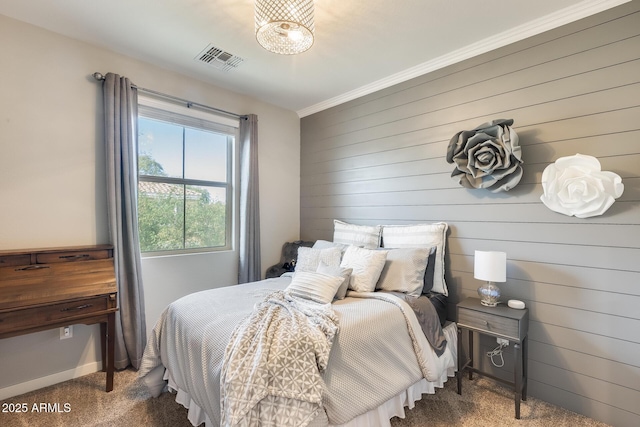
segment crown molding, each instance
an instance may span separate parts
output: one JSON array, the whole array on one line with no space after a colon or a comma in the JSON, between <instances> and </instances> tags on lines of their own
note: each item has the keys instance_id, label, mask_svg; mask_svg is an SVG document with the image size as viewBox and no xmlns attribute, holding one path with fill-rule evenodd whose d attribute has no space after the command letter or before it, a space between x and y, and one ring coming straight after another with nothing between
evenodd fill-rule
<instances>
[{"instance_id":1,"label":"crown molding","mask_svg":"<svg viewBox=\"0 0 640 427\"><path fill-rule=\"evenodd\" d=\"M296 112L300 118L310 115L375 92L442 68L536 35L623 4L632 0L585 0L581 2L496 35L479 41L431 60L337 96L297 111Z\"/></svg>"}]
</instances>

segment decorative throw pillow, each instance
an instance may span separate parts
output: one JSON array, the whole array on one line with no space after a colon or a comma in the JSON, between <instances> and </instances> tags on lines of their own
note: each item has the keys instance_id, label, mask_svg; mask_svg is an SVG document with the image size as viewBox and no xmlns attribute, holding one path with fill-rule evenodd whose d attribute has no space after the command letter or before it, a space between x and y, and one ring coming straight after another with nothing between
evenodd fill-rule
<instances>
[{"instance_id":1,"label":"decorative throw pillow","mask_svg":"<svg viewBox=\"0 0 640 427\"><path fill-rule=\"evenodd\" d=\"M385 264L387 254L387 250L376 250L361 248L354 246L349 246L345 252L340 267L349 268L353 270L348 288L358 292L372 292L374 291L381 272Z\"/></svg>"},{"instance_id":2,"label":"decorative throw pillow","mask_svg":"<svg viewBox=\"0 0 640 427\"><path fill-rule=\"evenodd\" d=\"M390 249L387 255L385 264L375 288L380 290L401 292L418 297L422 294L425 272L427 265L430 249L428 248L409 248L405 249Z\"/></svg>"},{"instance_id":3,"label":"decorative throw pillow","mask_svg":"<svg viewBox=\"0 0 640 427\"><path fill-rule=\"evenodd\" d=\"M445 222L440 223L411 225L404 226L398 225L383 226L382 234L383 238L383 246L386 248L409 248L424 247L428 248L433 246L437 247L435 256L436 260L434 264L434 277L432 291L448 295L448 291L446 285L444 275L444 259L446 240L446 233L448 226Z\"/></svg>"},{"instance_id":4,"label":"decorative throw pillow","mask_svg":"<svg viewBox=\"0 0 640 427\"><path fill-rule=\"evenodd\" d=\"M293 277L291 282L286 289L293 296L310 300L323 304L331 303L340 285L344 279L340 277L314 272L296 272Z\"/></svg>"},{"instance_id":5,"label":"decorative throw pillow","mask_svg":"<svg viewBox=\"0 0 640 427\"><path fill-rule=\"evenodd\" d=\"M315 272L317 269L321 261L328 265L339 266L341 261L342 253L339 247L332 247L325 249L317 249L305 247L300 247L298 250L298 257L295 268L295 272Z\"/></svg>"},{"instance_id":6,"label":"decorative throw pillow","mask_svg":"<svg viewBox=\"0 0 640 427\"><path fill-rule=\"evenodd\" d=\"M334 227L333 242L373 249L380 247L381 231L381 226L378 225L374 226L359 225L351 224L338 220L334 220Z\"/></svg>"},{"instance_id":7,"label":"decorative throw pillow","mask_svg":"<svg viewBox=\"0 0 640 427\"><path fill-rule=\"evenodd\" d=\"M353 270L350 268L345 268L338 266L332 266L328 265L321 261L318 267L317 272L343 278L343 281L338 289L334 298L340 300L345 298L349 283L351 275Z\"/></svg>"}]
</instances>

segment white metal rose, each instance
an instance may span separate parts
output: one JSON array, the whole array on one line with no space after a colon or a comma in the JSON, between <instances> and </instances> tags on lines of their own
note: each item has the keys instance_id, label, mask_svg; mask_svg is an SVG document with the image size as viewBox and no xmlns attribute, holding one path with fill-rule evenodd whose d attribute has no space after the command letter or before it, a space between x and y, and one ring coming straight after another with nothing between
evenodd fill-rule
<instances>
[{"instance_id":1,"label":"white metal rose","mask_svg":"<svg viewBox=\"0 0 640 427\"><path fill-rule=\"evenodd\" d=\"M624 188L621 177L614 173L601 170L601 165L596 157L585 155L577 154L572 156L562 157L546 167L542 175L542 183L544 194L539 198L550 209L559 213L580 218L585 218L600 215L607 211L617 198L622 195Z\"/></svg>"},{"instance_id":2,"label":"white metal rose","mask_svg":"<svg viewBox=\"0 0 640 427\"><path fill-rule=\"evenodd\" d=\"M481 125L470 131L462 131L455 134L449 143L446 159L448 163L455 163L456 167L450 177L456 178L462 187L488 189L493 192L507 191L518 184L523 174L521 152L518 135L511 127L513 119L498 119Z\"/></svg>"}]
</instances>

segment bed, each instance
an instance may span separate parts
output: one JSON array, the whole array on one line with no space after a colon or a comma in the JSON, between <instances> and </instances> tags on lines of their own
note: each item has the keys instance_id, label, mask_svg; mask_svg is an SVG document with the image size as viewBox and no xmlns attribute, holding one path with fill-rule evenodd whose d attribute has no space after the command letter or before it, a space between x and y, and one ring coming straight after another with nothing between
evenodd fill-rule
<instances>
[{"instance_id":1,"label":"bed","mask_svg":"<svg viewBox=\"0 0 640 427\"><path fill-rule=\"evenodd\" d=\"M384 229L379 228L377 241L362 244L360 233L355 233L356 243L338 232L343 224L337 224L333 242L320 241L300 254L295 273L251 283L204 291L186 296L169 305L162 314L149 338L139 373L155 397L167 388L176 391L176 401L189 409L188 417L193 425L218 426L229 422L228 385L238 372L229 373L230 368L238 364L229 359L243 336L238 331L256 324L255 314L269 307L289 304L303 309L322 310L329 326L322 325L330 346L313 359L322 368L317 371L320 381L314 385L321 388L321 399L309 399L311 407L306 411L307 402L287 399L286 405L261 406L254 417L278 416L284 406L289 411L303 407L302 416L295 412L295 417L273 418L274 426L294 418L290 425L328 426L389 426L392 416L404 417L404 407L411 408L423 393L433 393L454 375L457 345L456 325L451 322L442 323L442 301L446 294L440 284L412 289L406 271L423 282L430 274L426 266L438 267L434 259L437 245L427 246L423 238L406 246L394 241L393 233L417 230L401 227L391 231L385 248L380 248ZM377 273L369 274L371 261L363 271L363 257L383 259ZM424 258L425 267L414 272L417 256ZM249 415L237 425L253 425ZM444 237L446 225L443 232L440 225L437 235ZM344 280L330 280L341 275ZM244 354L237 358L244 360L248 356ZM255 337L243 342L256 342ZM281 388L296 387L286 384Z\"/></svg>"}]
</instances>

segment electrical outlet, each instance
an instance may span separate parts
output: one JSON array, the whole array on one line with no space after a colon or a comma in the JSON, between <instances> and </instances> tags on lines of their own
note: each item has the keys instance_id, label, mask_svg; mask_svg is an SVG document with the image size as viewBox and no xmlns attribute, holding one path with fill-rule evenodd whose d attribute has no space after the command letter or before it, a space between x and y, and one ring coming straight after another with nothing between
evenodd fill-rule
<instances>
[{"instance_id":1,"label":"electrical outlet","mask_svg":"<svg viewBox=\"0 0 640 427\"><path fill-rule=\"evenodd\" d=\"M499 345L503 345L508 346L509 344L509 340L502 338L498 338L500 337L496 338L497 342Z\"/></svg>"},{"instance_id":2,"label":"electrical outlet","mask_svg":"<svg viewBox=\"0 0 640 427\"><path fill-rule=\"evenodd\" d=\"M71 338L73 337L73 330L72 326L66 326L60 328L60 340Z\"/></svg>"}]
</instances>

